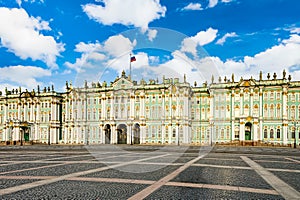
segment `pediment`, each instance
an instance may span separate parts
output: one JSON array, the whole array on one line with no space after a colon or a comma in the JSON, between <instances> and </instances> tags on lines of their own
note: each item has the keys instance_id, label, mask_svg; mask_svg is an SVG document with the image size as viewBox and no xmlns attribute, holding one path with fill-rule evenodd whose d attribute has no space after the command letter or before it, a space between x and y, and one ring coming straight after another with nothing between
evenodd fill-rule
<instances>
[{"instance_id":1,"label":"pediment","mask_svg":"<svg viewBox=\"0 0 300 200\"><path fill-rule=\"evenodd\" d=\"M256 86L257 85L255 81L252 79L248 79L250 80L241 80L238 84L237 86L241 87L245 87Z\"/></svg>"},{"instance_id":2,"label":"pediment","mask_svg":"<svg viewBox=\"0 0 300 200\"><path fill-rule=\"evenodd\" d=\"M133 83L130 81L126 79L121 77L122 78L116 79L112 85L114 89L122 89L129 88L133 87Z\"/></svg>"}]
</instances>

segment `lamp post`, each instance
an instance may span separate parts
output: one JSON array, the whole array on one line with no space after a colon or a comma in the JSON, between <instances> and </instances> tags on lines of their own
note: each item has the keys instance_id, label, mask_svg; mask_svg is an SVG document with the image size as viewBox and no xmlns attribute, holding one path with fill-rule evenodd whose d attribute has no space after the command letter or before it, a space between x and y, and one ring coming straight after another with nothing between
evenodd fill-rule
<instances>
[{"instance_id":1,"label":"lamp post","mask_svg":"<svg viewBox=\"0 0 300 200\"><path fill-rule=\"evenodd\" d=\"M13 126L13 122L10 118L7 123L9 124L8 136L7 139L8 139L7 144L11 144L12 142L12 136Z\"/></svg>"},{"instance_id":2,"label":"lamp post","mask_svg":"<svg viewBox=\"0 0 300 200\"><path fill-rule=\"evenodd\" d=\"M133 126L133 121L131 124L130 133L131 141L131 145L133 145L133 130L132 132Z\"/></svg>"},{"instance_id":3,"label":"lamp post","mask_svg":"<svg viewBox=\"0 0 300 200\"><path fill-rule=\"evenodd\" d=\"M298 122L295 120L294 121L294 148L296 148L296 138L297 124Z\"/></svg>"},{"instance_id":4,"label":"lamp post","mask_svg":"<svg viewBox=\"0 0 300 200\"><path fill-rule=\"evenodd\" d=\"M50 139L50 126L48 126L48 145L50 145L51 144Z\"/></svg>"},{"instance_id":5,"label":"lamp post","mask_svg":"<svg viewBox=\"0 0 300 200\"><path fill-rule=\"evenodd\" d=\"M212 120L210 123L210 130L211 128L210 133L210 144L212 147L213 143L213 129L214 123Z\"/></svg>"}]
</instances>

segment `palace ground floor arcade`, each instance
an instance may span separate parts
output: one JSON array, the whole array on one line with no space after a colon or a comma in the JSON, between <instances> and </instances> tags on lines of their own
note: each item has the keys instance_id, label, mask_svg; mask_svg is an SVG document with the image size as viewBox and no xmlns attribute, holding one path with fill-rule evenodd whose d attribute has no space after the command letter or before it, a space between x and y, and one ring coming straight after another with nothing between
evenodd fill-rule
<instances>
[{"instance_id":1,"label":"palace ground floor arcade","mask_svg":"<svg viewBox=\"0 0 300 200\"><path fill-rule=\"evenodd\" d=\"M154 121L150 123L143 121L134 121L130 122L122 121L117 122L115 121L94 122L90 123L84 122L74 122L68 123L62 126L58 123L46 124L37 124L15 120L16 121L7 121L4 128L0 131L1 144L17 145L37 143L54 144L164 144L183 145L190 144L194 145L225 144L236 143L244 145L258 145L262 144L289 145L295 144L299 145L300 141L300 130L297 122L293 121L264 120L253 117L246 117L232 120L233 121L219 121L193 122L191 123L178 121L170 122Z\"/></svg>"}]
</instances>

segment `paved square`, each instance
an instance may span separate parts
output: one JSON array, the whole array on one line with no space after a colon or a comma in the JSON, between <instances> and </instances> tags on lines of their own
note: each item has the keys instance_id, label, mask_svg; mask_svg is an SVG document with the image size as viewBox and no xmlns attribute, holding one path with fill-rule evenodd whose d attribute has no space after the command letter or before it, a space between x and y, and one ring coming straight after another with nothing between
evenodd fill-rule
<instances>
[{"instance_id":1,"label":"paved square","mask_svg":"<svg viewBox=\"0 0 300 200\"><path fill-rule=\"evenodd\" d=\"M0 199L300 199L300 149L284 148L238 147L227 147L217 146L213 147L185 146L147 146L113 145L89 146L24 146L20 147L0 146Z\"/></svg>"}]
</instances>

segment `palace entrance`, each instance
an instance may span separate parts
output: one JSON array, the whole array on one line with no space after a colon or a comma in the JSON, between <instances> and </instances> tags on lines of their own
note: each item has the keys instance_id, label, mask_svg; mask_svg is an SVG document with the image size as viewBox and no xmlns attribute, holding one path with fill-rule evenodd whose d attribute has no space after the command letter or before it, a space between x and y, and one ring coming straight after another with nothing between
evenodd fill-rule
<instances>
[{"instance_id":1,"label":"palace entrance","mask_svg":"<svg viewBox=\"0 0 300 200\"><path fill-rule=\"evenodd\" d=\"M137 122L135 125L134 123L133 130L133 144L140 144L140 126Z\"/></svg>"},{"instance_id":2,"label":"palace entrance","mask_svg":"<svg viewBox=\"0 0 300 200\"><path fill-rule=\"evenodd\" d=\"M124 124L119 124L117 127L117 144L127 144L127 126Z\"/></svg>"},{"instance_id":3,"label":"palace entrance","mask_svg":"<svg viewBox=\"0 0 300 200\"><path fill-rule=\"evenodd\" d=\"M252 124L249 122L248 121L245 125L245 140L251 140L251 132Z\"/></svg>"},{"instance_id":4,"label":"palace entrance","mask_svg":"<svg viewBox=\"0 0 300 200\"><path fill-rule=\"evenodd\" d=\"M110 144L111 142L111 126L108 124L106 124L104 128L105 136L105 144Z\"/></svg>"}]
</instances>

